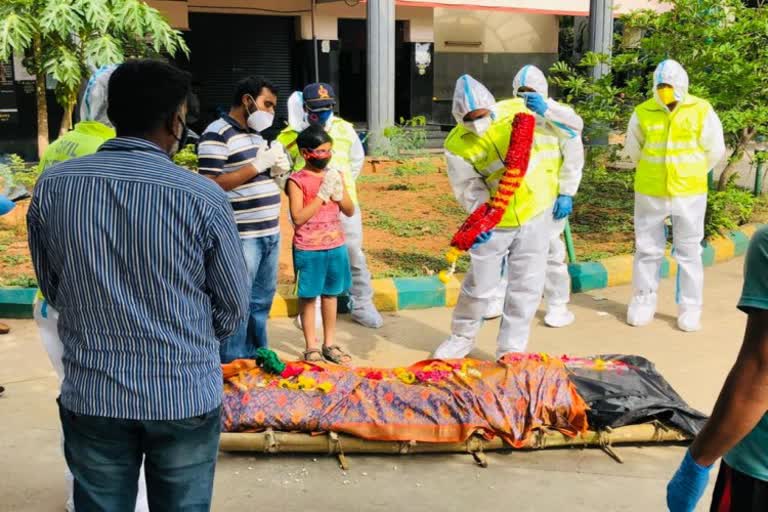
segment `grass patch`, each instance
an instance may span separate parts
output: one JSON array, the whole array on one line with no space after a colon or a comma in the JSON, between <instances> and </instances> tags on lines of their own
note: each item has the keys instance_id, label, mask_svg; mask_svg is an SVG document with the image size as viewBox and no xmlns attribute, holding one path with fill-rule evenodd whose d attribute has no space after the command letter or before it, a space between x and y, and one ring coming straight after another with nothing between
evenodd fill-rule
<instances>
[{"instance_id":1,"label":"grass patch","mask_svg":"<svg viewBox=\"0 0 768 512\"><path fill-rule=\"evenodd\" d=\"M574 233L625 233L633 231L634 194L633 189L634 170L589 171L585 169L584 176L577 195L574 200L574 212L570 220L571 228Z\"/></svg>"},{"instance_id":2,"label":"grass patch","mask_svg":"<svg viewBox=\"0 0 768 512\"><path fill-rule=\"evenodd\" d=\"M392 269L378 273L373 277L380 278L405 277L416 277L420 276L433 275L448 266L442 254L429 254L421 252L406 252L389 249L369 252L372 257L387 264ZM462 273L468 272L469 264L469 258L461 258L457 264L457 272Z\"/></svg>"},{"instance_id":3,"label":"grass patch","mask_svg":"<svg viewBox=\"0 0 768 512\"><path fill-rule=\"evenodd\" d=\"M407 159L398 164L395 168L393 174L400 177L407 176L422 176L436 173L439 169L430 158L416 158L414 159Z\"/></svg>"},{"instance_id":4,"label":"grass patch","mask_svg":"<svg viewBox=\"0 0 768 512\"><path fill-rule=\"evenodd\" d=\"M468 215L458 203L454 196L450 194L440 194L437 199L436 203L432 205L436 210L447 217L456 218L462 218L468 216Z\"/></svg>"},{"instance_id":5,"label":"grass patch","mask_svg":"<svg viewBox=\"0 0 768 512\"><path fill-rule=\"evenodd\" d=\"M36 278L33 276L21 276L13 278L5 279L0 279L0 286L12 287L37 288L38 284Z\"/></svg>"},{"instance_id":6,"label":"grass patch","mask_svg":"<svg viewBox=\"0 0 768 512\"><path fill-rule=\"evenodd\" d=\"M394 183L387 186L386 190L391 191L412 191L417 189L412 184L406 183Z\"/></svg>"},{"instance_id":7,"label":"grass patch","mask_svg":"<svg viewBox=\"0 0 768 512\"><path fill-rule=\"evenodd\" d=\"M0 261L4 264L13 266L28 262L29 261L29 257L22 255L4 255L0 257Z\"/></svg>"},{"instance_id":8,"label":"grass patch","mask_svg":"<svg viewBox=\"0 0 768 512\"><path fill-rule=\"evenodd\" d=\"M435 221L425 220L402 220L398 219L386 212L375 209L368 209L369 220L364 225L382 230L399 237L408 238L417 237L440 232L440 223Z\"/></svg>"},{"instance_id":9,"label":"grass patch","mask_svg":"<svg viewBox=\"0 0 768 512\"><path fill-rule=\"evenodd\" d=\"M356 183L383 183L391 181L391 176L387 175L377 175L369 174L367 175L361 175L356 179Z\"/></svg>"}]
</instances>

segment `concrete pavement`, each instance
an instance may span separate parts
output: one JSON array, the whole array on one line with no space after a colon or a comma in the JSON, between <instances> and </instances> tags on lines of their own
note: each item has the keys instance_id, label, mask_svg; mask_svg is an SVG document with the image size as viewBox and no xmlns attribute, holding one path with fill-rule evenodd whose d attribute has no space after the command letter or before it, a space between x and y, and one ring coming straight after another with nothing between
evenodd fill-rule
<instances>
[{"instance_id":1,"label":"concrete pavement","mask_svg":"<svg viewBox=\"0 0 768 512\"><path fill-rule=\"evenodd\" d=\"M344 474L332 457L221 455L217 469L214 505L215 511L238 510L365 511L409 511L426 507L452 511L469 508L484 512L497 510L590 512L595 511L664 511L665 484L684 453L682 446L616 447L625 462L619 465L599 450L575 449L489 454L490 468L478 469L468 455L431 456L348 456L352 468ZM578 320L572 327L557 330L545 328L540 316L536 319L529 350L560 354L635 353L649 358L691 406L709 412L741 342L746 317L734 308L742 285L742 257L707 269L704 331L684 334L676 329L673 281L663 280L658 318L652 325L638 330L622 322L631 290L626 285L575 296L572 304ZM59 429L55 405L57 382L31 321L10 321L14 332L0 338L0 383L7 388L0 402L0 512L39 512L64 510L63 459L59 451ZM445 308L387 314L385 327L374 332L342 320L338 340L354 355L356 364L404 365L425 357L449 332L451 311ZM271 321L271 341L283 357L296 358L301 353L302 337L288 318ZM490 358L494 352L497 321L485 324L473 356ZM707 510L714 477L699 510Z\"/></svg>"}]
</instances>

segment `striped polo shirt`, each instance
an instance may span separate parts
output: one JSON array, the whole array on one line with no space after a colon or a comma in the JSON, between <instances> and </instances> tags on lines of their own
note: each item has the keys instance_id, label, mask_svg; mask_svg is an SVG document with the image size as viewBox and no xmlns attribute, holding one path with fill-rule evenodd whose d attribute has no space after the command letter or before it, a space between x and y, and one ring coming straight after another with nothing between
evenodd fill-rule
<instances>
[{"instance_id":1,"label":"striped polo shirt","mask_svg":"<svg viewBox=\"0 0 768 512\"><path fill-rule=\"evenodd\" d=\"M96 154L69 160L46 170L35 185L27 218L30 249L41 292L59 313L58 330L64 347L63 360L65 375L60 398L63 407L78 414L136 420L174 420L198 416L216 408L222 401L222 378L219 353L220 341L235 333L247 313L250 288L242 286L248 279L242 248L228 199L219 186L174 164L160 147L144 139L120 137L105 142Z\"/></svg>"},{"instance_id":2,"label":"striped polo shirt","mask_svg":"<svg viewBox=\"0 0 768 512\"><path fill-rule=\"evenodd\" d=\"M245 165L253 162L257 155L258 149L264 140L258 133L244 128L227 114L209 125L202 135L198 146L199 172L212 178L225 173L236 171ZM268 170L228 192L241 239L255 238L279 234L279 222L281 195L279 188L270 175Z\"/></svg>"}]
</instances>

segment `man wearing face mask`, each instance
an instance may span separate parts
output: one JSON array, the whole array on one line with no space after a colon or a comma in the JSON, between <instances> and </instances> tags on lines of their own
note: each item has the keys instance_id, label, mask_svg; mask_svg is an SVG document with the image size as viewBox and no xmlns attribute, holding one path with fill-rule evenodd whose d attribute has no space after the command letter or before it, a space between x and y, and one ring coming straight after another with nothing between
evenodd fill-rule
<instances>
[{"instance_id":1,"label":"man wearing face mask","mask_svg":"<svg viewBox=\"0 0 768 512\"><path fill-rule=\"evenodd\" d=\"M66 461L74 476L75 510L133 510L136 500L139 469L145 458L149 510L209 510L220 430L222 378L219 356L219 342L234 333L247 313L248 293L242 286L248 275L228 196L215 184L172 163L170 156L184 141L190 76L167 64L151 60L131 60L119 66L109 79L108 116L118 136L104 143L97 153L63 162L45 171L36 184L27 217L31 256L40 288L47 301L59 312L59 332L63 346L64 379L59 400L59 413L64 433Z\"/></svg>"},{"instance_id":2,"label":"man wearing face mask","mask_svg":"<svg viewBox=\"0 0 768 512\"><path fill-rule=\"evenodd\" d=\"M250 313L238 330L221 348L221 363L227 363L242 358L254 358L257 349L268 345L266 324L276 290L278 276L279 238L280 190L274 179L280 172L289 169L290 165L280 144L269 146L260 133L272 126L277 98L276 88L265 80L251 76L240 81L237 85L229 112L208 126L201 137L198 149L200 174L210 177L225 190L230 198L241 239L249 274Z\"/></svg>"},{"instance_id":3,"label":"man wearing face mask","mask_svg":"<svg viewBox=\"0 0 768 512\"><path fill-rule=\"evenodd\" d=\"M676 301L678 305L678 327L687 333L701 329L701 312L703 301L703 266L701 258L707 197L707 174L723 157L726 150L721 122L709 103L688 93L688 76L682 66L674 60L665 60L658 65L653 75L653 97L637 107L630 119L625 146L628 156L636 166L634 219L636 240L633 273L633 295L627 312L627 322L634 326L644 326L652 321L656 312L658 281L666 246L665 223L667 217L671 217L673 237L672 255L678 264Z\"/></svg>"},{"instance_id":4,"label":"man wearing face mask","mask_svg":"<svg viewBox=\"0 0 768 512\"><path fill-rule=\"evenodd\" d=\"M350 289L350 310L352 319L363 326L371 328L380 328L383 324L383 319L373 303L373 289L371 285L371 278L363 248L362 220L355 182L363 167L365 156L362 144L352 125L334 114L333 109L336 103L334 90L329 83L314 83L306 86L301 94L305 114L300 122L295 115L296 95L289 102L289 126L283 130L277 140L281 143L292 162L292 168L295 172L304 168L304 162L296 145L297 134L311 124L322 126L334 141L333 154L329 168L337 170L343 175L346 189L355 206L355 212L351 217L341 216L341 221L345 236L352 276L352 285Z\"/></svg>"},{"instance_id":5,"label":"man wearing face mask","mask_svg":"<svg viewBox=\"0 0 768 512\"><path fill-rule=\"evenodd\" d=\"M584 162L584 152L581 134L583 127L583 120L573 109L548 97L548 83L542 71L533 65L526 65L518 72L513 81L514 97L523 99L527 108L536 115L537 127L534 144L539 145L553 137L557 139L559 147L556 152L553 145L550 149L550 156L559 158L560 164L558 174L558 196L553 209L554 224L547 262L544 296L547 311L544 320L547 325L554 328L570 325L576 319L567 306L570 299L570 279L566 262L566 248L561 236L564 230L566 219L572 211L574 197L580 184ZM500 316L503 309L506 287L506 278L501 284L486 316L491 317ZM512 106L520 100L512 100L500 101L501 108Z\"/></svg>"},{"instance_id":6,"label":"man wearing face mask","mask_svg":"<svg viewBox=\"0 0 768 512\"><path fill-rule=\"evenodd\" d=\"M506 260L507 283L501 324L497 340L497 358L507 353L525 351L532 321L543 292L548 247L554 222L552 213L558 190L559 148L556 136L540 133L537 126L528 169L522 185L515 193L502 219L489 238L480 239L470 251L471 265L462 287L452 320L451 336L436 349L434 357L444 359L463 358L470 352L499 284L502 265ZM445 141L445 151L449 178L457 200L469 213L488 200L497 188L505 168L504 161L509 144L514 114L528 111L522 98L496 104L491 93L471 76L465 74L457 80L453 101L453 114L458 124Z\"/></svg>"}]
</instances>

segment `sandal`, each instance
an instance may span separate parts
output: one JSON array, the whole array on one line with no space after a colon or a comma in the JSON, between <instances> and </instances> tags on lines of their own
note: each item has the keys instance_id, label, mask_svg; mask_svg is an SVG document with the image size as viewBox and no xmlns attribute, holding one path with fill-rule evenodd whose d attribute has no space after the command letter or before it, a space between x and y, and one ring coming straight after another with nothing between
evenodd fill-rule
<instances>
[{"instance_id":1,"label":"sandal","mask_svg":"<svg viewBox=\"0 0 768 512\"><path fill-rule=\"evenodd\" d=\"M316 349L308 349L303 354L303 358L305 362L314 363L323 362L323 354L320 350Z\"/></svg>"},{"instance_id":2,"label":"sandal","mask_svg":"<svg viewBox=\"0 0 768 512\"><path fill-rule=\"evenodd\" d=\"M343 365L348 365L351 361L351 356L345 352L342 348L337 345L333 345L329 346L323 346L322 353L325 359L336 364Z\"/></svg>"}]
</instances>

